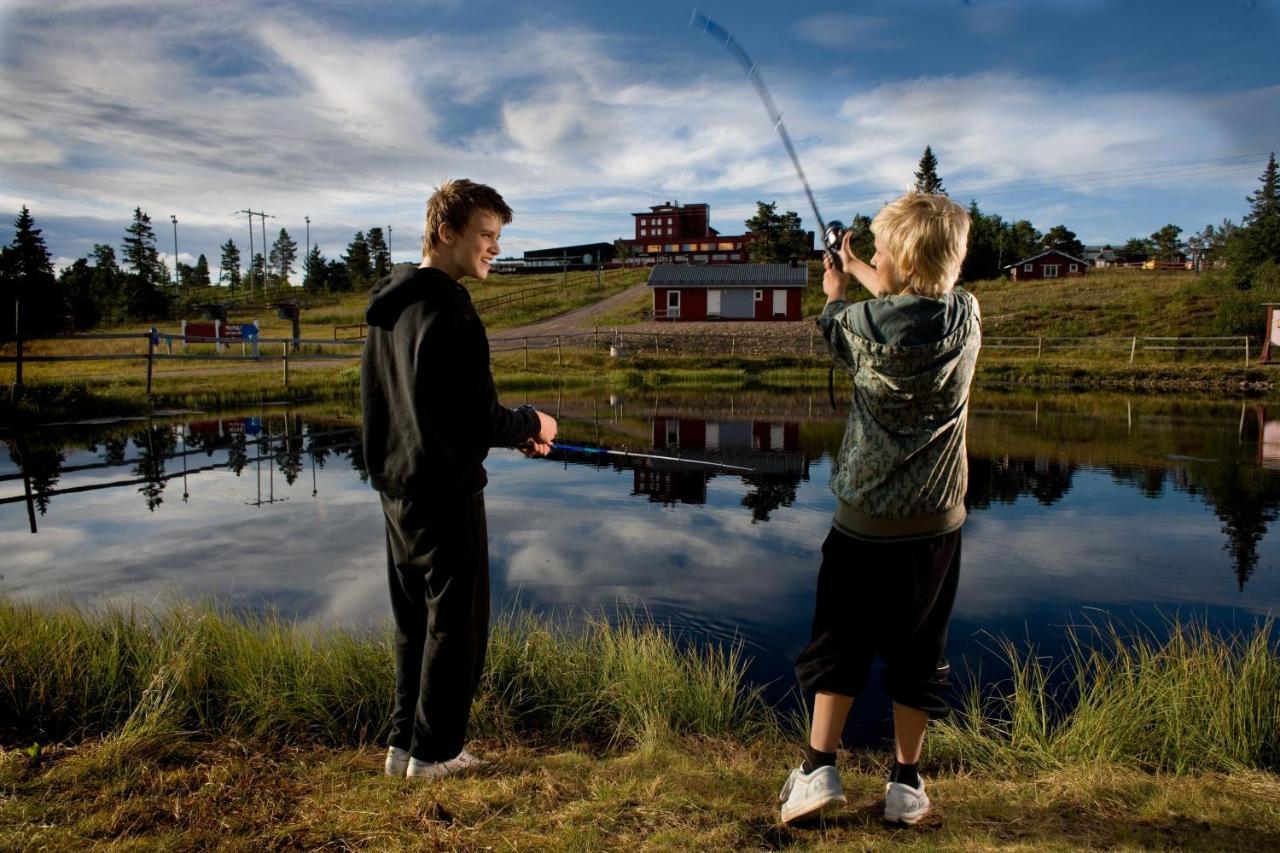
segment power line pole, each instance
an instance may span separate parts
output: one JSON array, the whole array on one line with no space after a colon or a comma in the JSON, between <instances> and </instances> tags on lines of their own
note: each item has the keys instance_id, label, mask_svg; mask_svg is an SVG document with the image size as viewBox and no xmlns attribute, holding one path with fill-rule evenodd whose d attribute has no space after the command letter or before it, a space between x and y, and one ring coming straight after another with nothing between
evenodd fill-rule
<instances>
[{"instance_id":1,"label":"power line pole","mask_svg":"<svg viewBox=\"0 0 1280 853\"><path fill-rule=\"evenodd\" d=\"M312 256L309 235L309 231L310 219L308 214L304 218L306 225L306 256L304 278L303 286L304 292L309 292L310 288L311 268L311 262Z\"/></svg>"},{"instance_id":2,"label":"power line pole","mask_svg":"<svg viewBox=\"0 0 1280 853\"><path fill-rule=\"evenodd\" d=\"M393 265L395 263L391 257L391 242L392 226L389 224L387 227L387 236L386 240L389 259Z\"/></svg>"},{"instance_id":3,"label":"power line pole","mask_svg":"<svg viewBox=\"0 0 1280 853\"><path fill-rule=\"evenodd\" d=\"M248 215L249 225L250 257L249 273L250 289L250 296L253 296L253 283L255 262L254 241L252 222L254 216L262 217L262 238L264 265L262 281L262 288L265 293L265 271L266 257L265 218L275 216L259 211L253 211L249 209L234 211L233 215L244 214Z\"/></svg>"},{"instance_id":4,"label":"power line pole","mask_svg":"<svg viewBox=\"0 0 1280 853\"><path fill-rule=\"evenodd\" d=\"M181 284L179 270L177 231L177 222L176 215L171 214L171 221L173 225L174 239L174 273L175 287L180 290Z\"/></svg>"}]
</instances>

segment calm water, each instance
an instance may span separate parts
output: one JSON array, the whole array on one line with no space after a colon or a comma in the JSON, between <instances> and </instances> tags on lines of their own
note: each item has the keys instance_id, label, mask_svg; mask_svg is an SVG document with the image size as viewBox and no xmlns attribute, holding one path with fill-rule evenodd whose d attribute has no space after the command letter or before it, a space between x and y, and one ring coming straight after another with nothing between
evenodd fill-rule
<instances>
[{"instance_id":1,"label":"calm water","mask_svg":"<svg viewBox=\"0 0 1280 853\"><path fill-rule=\"evenodd\" d=\"M1280 607L1280 539L1274 531L1280 502L1280 409L1253 402L1086 395L1041 397L984 392L975 397L970 432L971 476L961 584L949 654L955 663L981 664L991 634L1026 638L1052 650L1066 625L1101 616L1155 627L1174 614L1200 617L1221 628L1245 627ZM791 660L806 641L819 551L834 502L826 484L844 423L822 397L632 395L622 398L529 400L560 416L563 441L681 455L754 469L748 474L711 466L575 455L551 462L494 450L488 492L494 609L519 606L566 617L639 608L691 639L740 640L753 660L750 675L780 700L792 688ZM178 598L215 597L245 609L275 608L300 620L349 625L382 624L388 615L380 508L365 478L353 414L268 408L259 411L0 433L9 453L0 455L0 594L19 599L131 602L159 608ZM885 707L873 698L859 705L861 731L876 731Z\"/></svg>"}]
</instances>

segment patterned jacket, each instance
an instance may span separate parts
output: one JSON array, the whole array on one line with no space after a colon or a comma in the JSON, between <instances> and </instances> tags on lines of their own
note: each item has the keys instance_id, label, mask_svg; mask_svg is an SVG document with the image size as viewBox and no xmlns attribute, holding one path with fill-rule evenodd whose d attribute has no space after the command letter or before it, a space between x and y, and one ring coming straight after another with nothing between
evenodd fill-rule
<instances>
[{"instance_id":1,"label":"patterned jacket","mask_svg":"<svg viewBox=\"0 0 1280 853\"><path fill-rule=\"evenodd\" d=\"M843 532L859 538L896 540L936 535L958 529L965 520L964 498L967 487L966 437L969 391L982 336L978 301L964 290L952 289L939 301L916 296L894 296L854 303L836 301L829 304L817 322L836 362L852 376L852 404L839 456L834 461L830 484L838 500L833 524Z\"/></svg>"}]
</instances>

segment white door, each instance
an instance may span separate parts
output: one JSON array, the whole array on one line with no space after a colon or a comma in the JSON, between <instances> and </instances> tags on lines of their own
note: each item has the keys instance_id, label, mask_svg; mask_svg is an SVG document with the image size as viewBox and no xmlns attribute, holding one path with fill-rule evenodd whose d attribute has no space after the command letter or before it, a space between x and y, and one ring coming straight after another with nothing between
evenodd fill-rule
<instances>
[{"instance_id":1,"label":"white door","mask_svg":"<svg viewBox=\"0 0 1280 853\"><path fill-rule=\"evenodd\" d=\"M667 294L667 305L666 316L669 318L678 318L680 315L680 291L676 290L669 290Z\"/></svg>"},{"instance_id":2,"label":"white door","mask_svg":"<svg viewBox=\"0 0 1280 853\"><path fill-rule=\"evenodd\" d=\"M708 290L707 303L707 313L709 317L719 317L721 313L721 290Z\"/></svg>"},{"instance_id":3,"label":"white door","mask_svg":"<svg viewBox=\"0 0 1280 853\"><path fill-rule=\"evenodd\" d=\"M787 312L787 294L785 290L776 288L773 292L773 316L786 316Z\"/></svg>"}]
</instances>

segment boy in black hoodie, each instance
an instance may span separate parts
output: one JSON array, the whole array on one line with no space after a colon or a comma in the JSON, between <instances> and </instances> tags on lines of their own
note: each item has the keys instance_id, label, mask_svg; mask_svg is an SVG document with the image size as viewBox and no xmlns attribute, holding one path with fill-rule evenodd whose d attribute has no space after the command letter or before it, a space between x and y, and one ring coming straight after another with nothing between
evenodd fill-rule
<instances>
[{"instance_id":1,"label":"boy in black hoodie","mask_svg":"<svg viewBox=\"0 0 1280 853\"><path fill-rule=\"evenodd\" d=\"M372 287L367 315L368 331L361 367L364 453L373 486L380 493L385 519L389 583L396 630L396 695L385 768L387 775L438 778L482 763L463 748L473 696L482 673L488 637L489 601L487 538L483 492L488 477L482 464L490 447L524 445L526 455L546 455L556 434L556 420L528 406L510 410L499 405L491 371L486 333L460 277L486 278L498 252L501 227L513 217L502 197L490 187L463 179L446 181L428 200L422 265L400 265Z\"/></svg>"}]
</instances>

